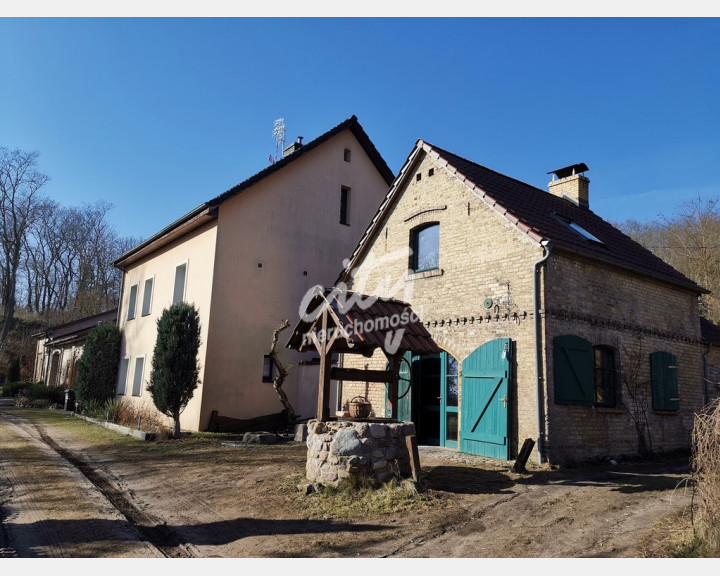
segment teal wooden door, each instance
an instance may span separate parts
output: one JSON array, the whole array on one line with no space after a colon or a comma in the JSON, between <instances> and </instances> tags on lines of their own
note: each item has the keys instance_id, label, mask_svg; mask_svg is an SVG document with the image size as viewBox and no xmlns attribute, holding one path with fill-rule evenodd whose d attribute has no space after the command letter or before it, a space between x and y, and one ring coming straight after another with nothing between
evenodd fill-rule
<instances>
[{"instance_id":1,"label":"teal wooden door","mask_svg":"<svg viewBox=\"0 0 720 576\"><path fill-rule=\"evenodd\" d=\"M408 352L402 358L399 374L398 397L398 421L415 421L418 438L421 443L456 448L458 440L458 361L448 352L426 356L421 356ZM390 417L390 410L387 404L387 387L386 389L386 417Z\"/></svg>"},{"instance_id":2,"label":"teal wooden door","mask_svg":"<svg viewBox=\"0 0 720 576\"><path fill-rule=\"evenodd\" d=\"M505 460L509 460L509 436L508 425L510 365L510 358L512 347L510 339L504 338L491 341L479 347L462 362L460 451L483 456Z\"/></svg>"}]
</instances>

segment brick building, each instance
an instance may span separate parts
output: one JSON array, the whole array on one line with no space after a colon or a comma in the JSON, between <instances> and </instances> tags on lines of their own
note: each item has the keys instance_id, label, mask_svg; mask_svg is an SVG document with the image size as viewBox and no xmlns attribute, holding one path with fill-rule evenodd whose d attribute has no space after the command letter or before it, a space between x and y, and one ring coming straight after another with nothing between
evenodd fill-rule
<instances>
[{"instance_id":1,"label":"brick building","mask_svg":"<svg viewBox=\"0 0 720 576\"><path fill-rule=\"evenodd\" d=\"M501 459L514 459L525 439L535 440L534 459L555 463L689 448L694 414L707 402L703 356L708 347L701 334L697 297L707 292L592 212L584 163L554 171L547 192L481 166L420 140L412 151L336 283L363 294L394 298L410 304L443 352L431 356L405 354L400 385L400 418L415 421L420 441ZM371 399L375 416L385 416L386 393L384 384L340 382L340 404L359 394ZM343 357L344 366L384 370L385 356L377 352L372 358Z\"/></svg>"}]
</instances>

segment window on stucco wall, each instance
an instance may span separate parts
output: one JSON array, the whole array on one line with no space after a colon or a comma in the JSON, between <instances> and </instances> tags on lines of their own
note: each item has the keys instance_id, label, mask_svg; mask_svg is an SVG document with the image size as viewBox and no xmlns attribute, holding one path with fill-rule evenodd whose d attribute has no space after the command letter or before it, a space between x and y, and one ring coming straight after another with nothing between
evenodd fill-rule
<instances>
[{"instance_id":1,"label":"window on stucco wall","mask_svg":"<svg viewBox=\"0 0 720 576\"><path fill-rule=\"evenodd\" d=\"M127 320L131 320L135 318L136 314L137 298L138 290L138 286L139 285L135 284L130 287L130 290L128 304Z\"/></svg>"}]
</instances>

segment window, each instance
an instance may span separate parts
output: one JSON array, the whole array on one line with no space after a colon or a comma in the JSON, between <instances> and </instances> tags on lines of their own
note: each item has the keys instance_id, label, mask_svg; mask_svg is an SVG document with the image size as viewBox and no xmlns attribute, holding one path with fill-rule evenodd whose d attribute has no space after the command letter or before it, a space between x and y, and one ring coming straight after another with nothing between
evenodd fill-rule
<instances>
[{"instance_id":1,"label":"window","mask_svg":"<svg viewBox=\"0 0 720 576\"><path fill-rule=\"evenodd\" d=\"M143 301L142 308L142 316L146 316L150 314L151 310L153 290L154 276L145 280L144 287Z\"/></svg>"},{"instance_id":2,"label":"window","mask_svg":"<svg viewBox=\"0 0 720 576\"><path fill-rule=\"evenodd\" d=\"M122 395L126 394L127 382L128 371L130 358L126 357L121 359L121 362L118 375L118 383L116 391L117 395Z\"/></svg>"},{"instance_id":3,"label":"window","mask_svg":"<svg viewBox=\"0 0 720 576\"><path fill-rule=\"evenodd\" d=\"M584 406L592 406L595 402L594 377L594 351L591 343L583 338L573 335L556 336L553 341L554 383L554 395L556 404Z\"/></svg>"},{"instance_id":4,"label":"window","mask_svg":"<svg viewBox=\"0 0 720 576\"><path fill-rule=\"evenodd\" d=\"M411 248L410 267L414 272L418 272L438 268L439 262L439 223L432 223L415 229L411 231Z\"/></svg>"},{"instance_id":5,"label":"window","mask_svg":"<svg viewBox=\"0 0 720 576\"><path fill-rule=\"evenodd\" d=\"M130 287L129 301L128 306L127 320L135 319L136 315L136 308L137 300L138 286L139 285L135 284Z\"/></svg>"},{"instance_id":6,"label":"window","mask_svg":"<svg viewBox=\"0 0 720 576\"><path fill-rule=\"evenodd\" d=\"M185 293L187 270L187 261L185 263L178 265L175 270L175 276L173 294L172 305L185 300Z\"/></svg>"},{"instance_id":7,"label":"window","mask_svg":"<svg viewBox=\"0 0 720 576\"><path fill-rule=\"evenodd\" d=\"M349 149L344 149L344 161L347 162L351 162L351 150Z\"/></svg>"},{"instance_id":8,"label":"window","mask_svg":"<svg viewBox=\"0 0 720 576\"><path fill-rule=\"evenodd\" d=\"M136 357L134 375L133 379L132 396L140 396L141 394L143 381L144 361L144 356Z\"/></svg>"},{"instance_id":9,"label":"window","mask_svg":"<svg viewBox=\"0 0 720 576\"><path fill-rule=\"evenodd\" d=\"M619 401L619 383L615 349L601 345L593 347L591 343L582 337L571 335L564 335L553 338L554 385L555 404L583 406L616 407Z\"/></svg>"},{"instance_id":10,"label":"window","mask_svg":"<svg viewBox=\"0 0 720 576\"><path fill-rule=\"evenodd\" d=\"M262 382L274 382L274 364L269 354L264 356L262 380Z\"/></svg>"},{"instance_id":11,"label":"window","mask_svg":"<svg viewBox=\"0 0 720 576\"><path fill-rule=\"evenodd\" d=\"M678 368L677 358L668 352L659 352L650 353L652 395L653 401L653 409L661 411L677 411L679 407Z\"/></svg>"},{"instance_id":12,"label":"window","mask_svg":"<svg viewBox=\"0 0 720 576\"><path fill-rule=\"evenodd\" d=\"M561 216L557 214L554 214L555 218L560 222L564 224L581 236L587 240L601 245L605 245L602 241L575 222L565 217Z\"/></svg>"},{"instance_id":13,"label":"window","mask_svg":"<svg viewBox=\"0 0 720 576\"><path fill-rule=\"evenodd\" d=\"M615 358L615 351L611 348L604 346L595 346L594 351L595 395L595 401L597 406L612 407L616 407L618 399L617 376Z\"/></svg>"},{"instance_id":14,"label":"window","mask_svg":"<svg viewBox=\"0 0 720 576\"><path fill-rule=\"evenodd\" d=\"M342 224L349 225L350 196L350 188L342 186L341 188L340 209L340 223Z\"/></svg>"}]
</instances>

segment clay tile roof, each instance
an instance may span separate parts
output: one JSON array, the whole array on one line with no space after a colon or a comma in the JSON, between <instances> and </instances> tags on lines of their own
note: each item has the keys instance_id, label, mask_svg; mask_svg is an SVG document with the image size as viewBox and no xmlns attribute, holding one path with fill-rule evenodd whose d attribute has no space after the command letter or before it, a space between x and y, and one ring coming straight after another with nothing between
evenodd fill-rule
<instances>
[{"instance_id":1,"label":"clay tile roof","mask_svg":"<svg viewBox=\"0 0 720 576\"><path fill-rule=\"evenodd\" d=\"M625 234L587 208L581 207L570 201L489 169L432 145L426 144L430 150L465 177L467 185L475 186L475 191L486 195L486 200L497 205L496 209L502 212L521 229L535 239L549 240L557 248L570 251L625 268L703 293L708 292ZM589 239L571 227L571 222L597 238L598 242Z\"/></svg>"},{"instance_id":2,"label":"clay tile roof","mask_svg":"<svg viewBox=\"0 0 720 576\"><path fill-rule=\"evenodd\" d=\"M337 289L324 289L318 285L306 311L319 311L325 306L329 306L342 327L347 328L347 338L342 337L342 351L370 353L378 348L385 348L388 343L394 343L398 350L415 352L424 354L439 353L440 350L421 321L414 313L408 303L393 299L372 297L349 291L341 291ZM319 314L307 320L300 319L286 345L287 348L298 349L302 347L304 336L311 331L320 329Z\"/></svg>"},{"instance_id":3,"label":"clay tile roof","mask_svg":"<svg viewBox=\"0 0 720 576\"><path fill-rule=\"evenodd\" d=\"M709 320L702 317L700 318L701 332L701 337L704 342L709 343L716 344L720 344L720 326L718 326Z\"/></svg>"},{"instance_id":4,"label":"clay tile roof","mask_svg":"<svg viewBox=\"0 0 720 576\"><path fill-rule=\"evenodd\" d=\"M35 336L44 336L48 337L50 341L56 343L63 340L81 337L85 336L96 326L103 323L110 322L116 323L117 317L117 308L104 312L72 321L46 329L42 332L32 335Z\"/></svg>"},{"instance_id":5,"label":"clay tile roof","mask_svg":"<svg viewBox=\"0 0 720 576\"><path fill-rule=\"evenodd\" d=\"M411 168L423 152L432 156L471 191L537 243L548 242L556 249L571 252L601 261L699 293L710 292L691 280L589 209L508 176L498 173L419 139L416 145L344 269L337 281L346 281L352 269L378 232L383 219L399 196L399 191L410 176Z\"/></svg>"}]
</instances>

